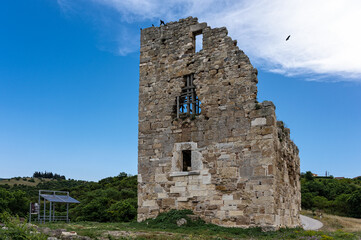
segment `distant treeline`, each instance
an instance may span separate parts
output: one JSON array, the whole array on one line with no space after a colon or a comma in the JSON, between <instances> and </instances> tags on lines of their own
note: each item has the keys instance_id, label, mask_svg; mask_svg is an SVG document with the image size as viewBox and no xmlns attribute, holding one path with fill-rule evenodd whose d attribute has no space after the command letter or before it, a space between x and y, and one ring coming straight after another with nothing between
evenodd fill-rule
<instances>
[{"instance_id":1,"label":"distant treeline","mask_svg":"<svg viewBox=\"0 0 361 240\"><path fill-rule=\"evenodd\" d=\"M35 186L19 184L11 186L7 184L0 185L0 212L7 212L13 215L18 215L25 218L28 214L30 202L38 202L38 196L39 190L48 190L69 191L71 196L80 201L80 204L70 204L70 217L72 221L81 221L116 222L131 221L136 219L137 209L137 176L131 176L121 172L118 176L105 178L97 182L82 181L70 179L68 180L60 179L49 181L44 181ZM66 204L59 204L57 207L57 212L66 215ZM35 175L43 177L45 175Z\"/></svg>"},{"instance_id":2,"label":"distant treeline","mask_svg":"<svg viewBox=\"0 0 361 240\"><path fill-rule=\"evenodd\" d=\"M335 179L332 177L324 178L314 177L311 172L307 172L301 175L301 185L302 207L303 209L320 210L330 214L360 218L361 218L361 178L353 179Z\"/></svg>"},{"instance_id":3,"label":"distant treeline","mask_svg":"<svg viewBox=\"0 0 361 240\"><path fill-rule=\"evenodd\" d=\"M105 178L97 182L80 181L71 179L67 180L63 179L44 181L35 186L31 186L19 184L11 186L6 184L0 186L0 213L5 211L11 214L26 217L28 213L29 202L38 202L38 191L42 189L49 190L69 191L71 196L80 201L80 204L70 204L70 217L72 221L94 221L103 222L114 221L118 222L135 220L137 213L137 176L131 176L121 172L118 176ZM319 210L332 214L361 218L361 178L357 179L347 179L317 178L313 177L311 171L301 175L302 209ZM59 204L56 209L64 214L66 211L66 204ZM45 174L40 173L38 176L44 177ZM46 176L51 177L51 173Z\"/></svg>"},{"instance_id":4,"label":"distant treeline","mask_svg":"<svg viewBox=\"0 0 361 240\"><path fill-rule=\"evenodd\" d=\"M38 171L34 172L33 177L36 178L40 178L57 179L64 179L64 180L66 179L64 175L56 174L57 173L53 174L52 172L36 172Z\"/></svg>"}]
</instances>

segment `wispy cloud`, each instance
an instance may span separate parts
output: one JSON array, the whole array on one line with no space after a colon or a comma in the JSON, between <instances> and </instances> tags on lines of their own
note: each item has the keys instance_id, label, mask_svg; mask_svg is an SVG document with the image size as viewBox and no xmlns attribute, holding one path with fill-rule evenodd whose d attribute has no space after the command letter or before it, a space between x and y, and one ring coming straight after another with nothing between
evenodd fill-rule
<instances>
[{"instance_id":1,"label":"wispy cloud","mask_svg":"<svg viewBox=\"0 0 361 240\"><path fill-rule=\"evenodd\" d=\"M238 40L238 46L248 54L255 65L266 70L287 75L309 74L338 76L356 81L361 81L361 31L359 31L361 0L291 0L287 1L281 0L274 0L270 1L264 0L243 1L235 0L228 1L222 0L176 0L172 1L158 0L88 0L93 4L97 5L98 9L103 8L116 12L109 17L115 18L111 22L121 22L120 31L114 35L127 31L137 23L152 21L156 23L161 19L172 21L189 16L196 16L201 21L206 21L212 27L226 26L231 37ZM123 37L117 37L119 53L124 54L138 50L136 44L130 45L128 39ZM72 9L70 0L57 0L63 10ZM133 42L139 39L135 30ZM287 35L291 35L290 40L285 42Z\"/></svg>"}]
</instances>

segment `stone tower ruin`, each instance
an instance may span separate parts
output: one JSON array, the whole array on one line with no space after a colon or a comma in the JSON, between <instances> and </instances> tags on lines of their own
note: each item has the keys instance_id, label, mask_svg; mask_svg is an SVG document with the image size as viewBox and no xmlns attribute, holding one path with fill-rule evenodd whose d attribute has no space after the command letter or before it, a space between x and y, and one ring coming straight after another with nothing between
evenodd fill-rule
<instances>
[{"instance_id":1,"label":"stone tower ruin","mask_svg":"<svg viewBox=\"0 0 361 240\"><path fill-rule=\"evenodd\" d=\"M198 23L197 18L190 17L158 27L150 27L141 31L139 100L138 190L138 221L156 217L159 213L173 209L190 209L205 221L224 226L245 227L257 226L271 229L300 226L300 163L297 146L290 140L290 130L281 122L276 119L274 103L268 101L257 103L257 71L251 64L248 58L237 46L237 42L228 37L226 28L209 28L206 23ZM200 35L204 36L202 50L197 51L195 42Z\"/></svg>"}]
</instances>

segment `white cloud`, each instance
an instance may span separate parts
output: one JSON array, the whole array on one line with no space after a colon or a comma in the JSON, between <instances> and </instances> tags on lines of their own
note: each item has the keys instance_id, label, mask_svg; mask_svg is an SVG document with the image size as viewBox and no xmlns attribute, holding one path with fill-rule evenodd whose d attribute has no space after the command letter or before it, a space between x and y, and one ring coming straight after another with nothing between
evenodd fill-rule
<instances>
[{"instance_id":1,"label":"white cloud","mask_svg":"<svg viewBox=\"0 0 361 240\"><path fill-rule=\"evenodd\" d=\"M266 70L287 75L311 74L328 75L336 75L356 81L361 81L361 32L358 25L361 21L361 1L357 0L271 0L233 1L217 0L176 0L172 1L158 0L90 0L95 4L115 10L119 15L119 20L126 24L147 21L158 23L159 19L171 21L190 16L198 17L200 21L206 21L210 27L226 26L230 36L238 41L238 46L248 54L255 65ZM120 49L127 49L126 53L137 48L133 46L127 46L127 42L119 41ZM68 6L70 0L57 0L63 2L63 6ZM289 41L284 41L288 35L292 35Z\"/></svg>"}]
</instances>

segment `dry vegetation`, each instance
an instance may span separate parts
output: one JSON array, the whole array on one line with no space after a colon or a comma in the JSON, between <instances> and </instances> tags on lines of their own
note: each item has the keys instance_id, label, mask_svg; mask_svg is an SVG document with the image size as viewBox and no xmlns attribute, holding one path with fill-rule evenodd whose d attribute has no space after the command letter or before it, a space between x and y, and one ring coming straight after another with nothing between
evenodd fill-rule
<instances>
[{"instance_id":1,"label":"dry vegetation","mask_svg":"<svg viewBox=\"0 0 361 240\"><path fill-rule=\"evenodd\" d=\"M321 221L324 225L321 229L323 231L328 231L333 232L339 230L341 230L347 232L361 232L361 219L355 218L336 216L337 215L322 214L322 217L316 216L313 215L311 211L304 210L300 213L307 216L308 216Z\"/></svg>"},{"instance_id":2,"label":"dry vegetation","mask_svg":"<svg viewBox=\"0 0 361 240\"><path fill-rule=\"evenodd\" d=\"M1 179L0 181L0 185L6 185L6 184L10 186L14 186L15 184L20 185L31 186L35 186L42 182L46 182L51 180L52 179L48 179L42 178L44 179L39 178L23 177L16 177L18 178L5 179Z\"/></svg>"}]
</instances>

